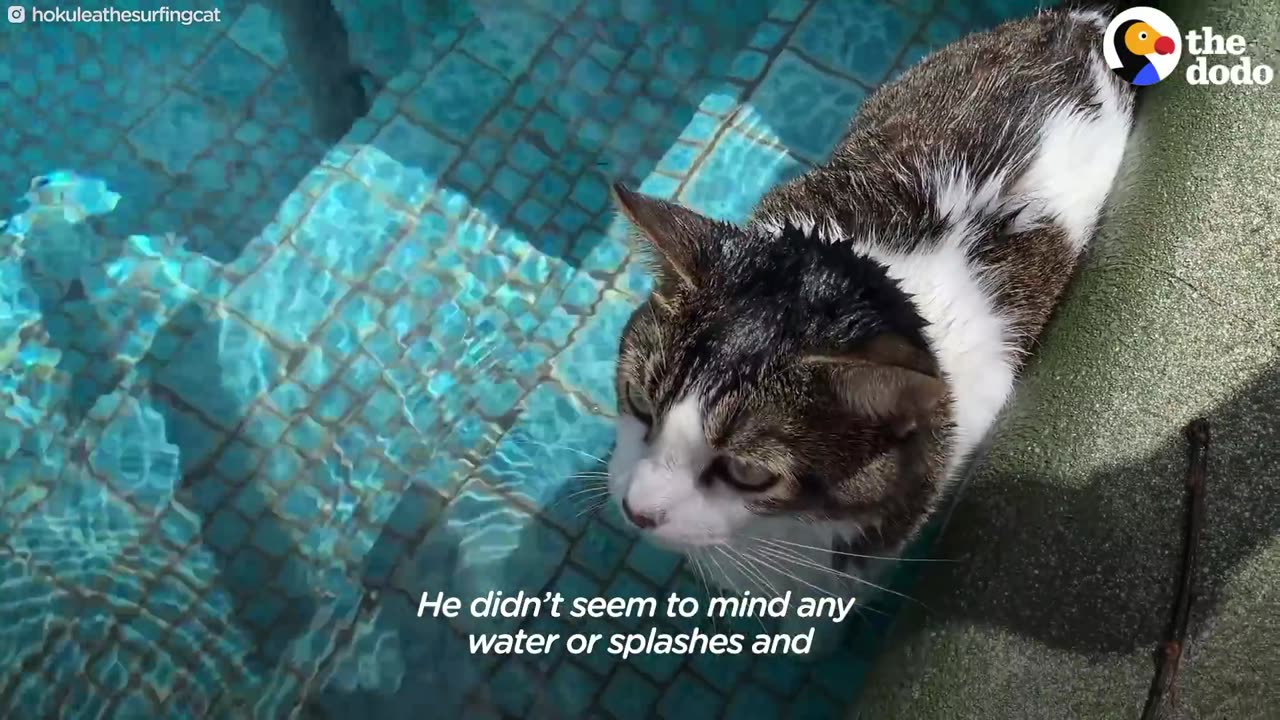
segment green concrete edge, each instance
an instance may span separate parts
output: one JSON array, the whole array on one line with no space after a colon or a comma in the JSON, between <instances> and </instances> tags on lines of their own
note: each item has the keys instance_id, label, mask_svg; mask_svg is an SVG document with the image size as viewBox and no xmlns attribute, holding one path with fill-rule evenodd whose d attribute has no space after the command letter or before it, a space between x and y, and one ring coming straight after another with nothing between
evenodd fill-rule
<instances>
[{"instance_id":1,"label":"green concrete edge","mask_svg":"<svg viewBox=\"0 0 1280 720\"><path fill-rule=\"evenodd\" d=\"M911 592L927 609L906 609L895 625L850 717L880 718L1138 718L1153 674L1152 654L1168 623L1181 547L1184 455L1181 427L1194 416L1208 415L1214 427L1207 520L1191 643L1183 666L1178 710L1184 717L1263 718L1280 711L1280 522L1280 80L1267 87L1192 87L1179 74L1152 89L1143 110L1120 202L1051 328L988 457L960 498L931 555L956 561L931 566ZM1280 69L1280 0L1228 0L1220 5L1184 0L1165 9L1184 30L1205 26L1247 36L1253 60Z\"/></svg>"}]
</instances>

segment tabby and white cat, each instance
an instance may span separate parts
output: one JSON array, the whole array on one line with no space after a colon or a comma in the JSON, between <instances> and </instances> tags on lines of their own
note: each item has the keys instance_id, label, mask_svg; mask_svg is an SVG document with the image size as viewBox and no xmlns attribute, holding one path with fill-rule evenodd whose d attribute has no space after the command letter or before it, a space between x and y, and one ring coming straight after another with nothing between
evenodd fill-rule
<instances>
[{"instance_id":1,"label":"tabby and white cat","mask_svg":"<svg viewBox=\"0 0 1280 720\"><path fill-rule=\"evenodd\" d=\"M628 519L654 541L692 553L725 587L762 593L870 595L868 556L893 557L922 528L962 464L986 436L1013 390L1014 381L1095 231L1117 176L1131 130L1135 93L1106 66L1101 45L1108 18L1097 11L1049 10L961 40L931 55L866 101L828 163L767 193L744 226L717 221L677 205L615 186L615 200L654 261L655 291L633 314L621 338L616 384L620 408L609 486Z\"/></svg>"}]
</instances>

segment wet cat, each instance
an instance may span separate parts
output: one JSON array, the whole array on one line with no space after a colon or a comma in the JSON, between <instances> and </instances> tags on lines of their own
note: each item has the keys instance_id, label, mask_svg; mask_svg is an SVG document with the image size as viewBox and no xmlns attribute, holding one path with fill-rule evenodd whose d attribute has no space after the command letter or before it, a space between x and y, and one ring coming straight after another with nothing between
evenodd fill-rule
<instances>
[{"instance_id":1,"label":"wet cat","mask_svg":"<svg viewBox=\"0 0 1280 720\"><path fill-rule=\"evenodd\" d=\"M615 186L614 200L654 263L654 291L630 319L622 335L616 377L619 410L616 445L609 467L611 493L631 522L653 541L689 552L724 587L761 594L786 592L869 596L877 558L893 558L919 530L1006 404L1020 370L1096 229L1122 163L1133 120L1134 91L1107 67L1101 48L1108 17L1096 11L1052 10L967 37L935 53L866 100L829 162L767 193L743 226L713 220L681 206Z\"/></svg>"}]
</instances>

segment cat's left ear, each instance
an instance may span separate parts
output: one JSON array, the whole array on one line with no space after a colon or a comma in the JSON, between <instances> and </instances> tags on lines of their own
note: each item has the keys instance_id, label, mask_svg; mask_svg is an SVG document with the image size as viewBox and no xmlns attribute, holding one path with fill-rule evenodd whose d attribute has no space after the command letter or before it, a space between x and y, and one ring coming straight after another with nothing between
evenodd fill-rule
<instances>
[{"instance_id":1,"label":"cat's left ear","mask_svg":"<svg viewBox=\"0 0 1280 720\"><path fill-rule=\"evenodd\" d=\"M898 437L905 437L917 429L928 425L938 407L946 397L946 385L932 356L897 334L883 334L850 352L830 355L817 354L807 357L805 362L827 366L839 401L864 416L884 424Z\"/></svg>"},{"instance_id":2,"label":"cat's left ear","mask_svg":"<svg viewBox=\"0 0 1280 720\"><path fill-rule=\"evenodd\" d=\"M652 250L662 280L673 280L692 288L696 288L702 275L712 261L711 254L721 238L731 230L732 226L709 218L677 204L632 191L621 184L614 184L612 188L614 203Z\"/></svg>"}]
</instances>

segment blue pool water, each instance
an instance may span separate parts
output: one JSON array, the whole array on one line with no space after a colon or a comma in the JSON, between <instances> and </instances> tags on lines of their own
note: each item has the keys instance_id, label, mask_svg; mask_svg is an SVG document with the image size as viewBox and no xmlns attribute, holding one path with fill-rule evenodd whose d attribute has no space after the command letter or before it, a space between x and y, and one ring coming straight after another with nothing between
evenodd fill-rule
<instances>
[{"instance_id":1,"label":"blue pool water","mask_svg":"<svg viewBox=\"0 0 1280 720\"><path fill-rule=\"evenodd\" d=\"M644 623L417 619L419 592L560 591L569 596L705 595L701 580L675 556L639 543L590 488L611 446L612 362L620 329L648 283L607 203L613 179L737 220L769 186L824 158L867 93L936 45L1034 7L1029 1L752 0L666 4L644 0L274 0L263 2L219 2L215 23L6 23L0 36L0 216L9 218L0 245L0 716L18 718L448 717L836 718L852 703L890 610L867 614L842 650L817 663L770 656L641 657L624 663L606 654L492 658L468 653L466 633L518 627L558 633L631 631ZM117 1L118 10L162 4Z\"/></svg>"}]
</instances>

